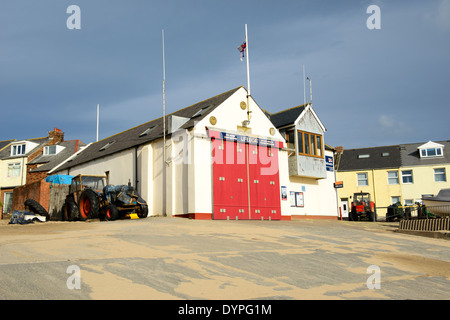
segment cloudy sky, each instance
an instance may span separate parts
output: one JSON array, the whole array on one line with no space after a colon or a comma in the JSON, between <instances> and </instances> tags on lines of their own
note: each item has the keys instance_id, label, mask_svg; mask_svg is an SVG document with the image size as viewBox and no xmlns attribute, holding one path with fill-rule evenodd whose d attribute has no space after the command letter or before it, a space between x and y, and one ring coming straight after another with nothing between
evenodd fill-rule
<instances>
[{"instance_id":1,"label":"cloudy sky","mask_svg":"<svg viewBox=\"0 0 450 320\"><path fill-rule=\"evenodd\" d=\"M115 0L1 0L0 9L0 140L42 137L56 126L64 131L66 140L79 139L86 143L96 141L96 108L100 104L100 139L162 116L162 29L165 35L166 85L166 109L169 113L242 85L247 86L245 62L241 62L237 48L244 40L244 25L248 24L251 89L252 95L259 105L271 113L304 104L302 65L312 80L313 106L327 129L325 140L329 145L348 148L450 139L450 0L413 1L387 0L334 1L308 0ZM380 29L369 29L366 21L373 15L366 11L371 4L380 7ZM68 29L67 21L74 22L67 8L76 4L80 9L80 29ZM305 83L309 102L309 82Z\"/></svg>"}]
</instances>

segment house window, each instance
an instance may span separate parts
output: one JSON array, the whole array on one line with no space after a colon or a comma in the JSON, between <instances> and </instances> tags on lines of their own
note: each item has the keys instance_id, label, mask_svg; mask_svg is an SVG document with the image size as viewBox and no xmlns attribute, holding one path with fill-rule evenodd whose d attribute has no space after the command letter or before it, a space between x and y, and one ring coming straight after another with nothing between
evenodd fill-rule
<instances>
[{"instance_id":1,"label":"house window","mask_svg":"<svg viewBox=\"0 0 450 320\"><path fill-rule=\"evenodd\" d=\"M436 168L438 169L434 169L434 176L435 182L445 182L446 180L446 175L445 168Z\"/></svg>"},{"instance_id":2,"label":"house window","mask_svg":"<svg viewBox=\"0 0 450 320\"><path fill-rule=\"evenodd\" d=\"M405 206L413 206L414 204L414 200L412 199L406 199L405 202Z\"/></svg>"},{"instance_id":3,"label":"house window","mask_svg":"<svg viewBox=\"0 0 450 320\"><path fill-rule=\"evenodd\" d=\"M406 171L402 171L402 182L406 184L409 184L413 183L413 177L412 170L404 170Z\"/></svg>"},{"instance_id":4,"label":"house window","mask_svg":"<svg viewBox=\"0 0 450 320\"><path fill-rule=\"evenodd\" d=\"M358 186L368 186L368 180L367 173L357 173L357 182Z\"/></svg>"},{"instance_id":5,"label":"house window","mask_svg":"<svg viewBox=\"0 0 450 320\"><path fill-rule=\"evenodd\" d=\"M421 157L432 157L441 156L443 155L442 151L442 147L435 147L437 148L432 148L422 149L420 150L421 154Z\"/></svg>"},{"instance_id":6,"label":"house window","mask_svg":"<svg viewBox=\"0 0 450 320\"><path fill-rule=\"evenodd\" d=\"M393 204L393 205L398 203L402 203L400 201L400 196L394 196L392 197L391 198L391 204Z\"/></svg>"},{"instance_id":7,"label":"house window","mask_svg":"<svg viewBox=\"0 0 450 320\"><path fill-rule=\"evenodd\" d=\"M21 167L20 163L11 163L9 164L8 165L8 174L7 172L8 177L20 177Z\"/></svg>"},{"instance_id":8,"label":"house window","mask_svg":"<svg viewBox=\"0 0 450 320\"><path fill-rule=\"evenodd\" d=\"M399 184L399 182L398 171L389 171L387 172L388 176L388 184L391 185L395 184Z\"/></svg>"},{"instance_id":9,"label":"house window","mask_svg":"<svg viewBox=\"0 0 450 320\"><path fill-rule=\"evenodd\" d=\"M56 154L56 145L51 145L53 146L45 146L44 149L43 154L46 155L52 155Z\"/></svg>"},{"instance_id":10,"label":"house window","mask_svg":"<svg viewBox=\"0 0 450 320\"><path fill-rule=\"evenodd\" d=\"M13 145L11 151L11 156L24 155L26 150L26 146L25 144L22 144L18 145Z\"/></svg>"},{"instance_id":11,"label":"house window","mask_svg":"<svg viewBox=\"0 0 450 320\"><path fill-rule=\"evenodd\" d=\"M288 130L287 132L286 130L285 136L287 144L287 148L295 150L295 131L293 130Z\"/></svg>"},{"instance_id":12,"label":"house window","mask_svg":"<svg viewBox=\"0 0 450 320\"><path fill-rule=\"evenodd\" d=\"M323 158L323 149L322 136L316 134L300 131L298 131L298 153L301 155L317 157Z\"/></svg>"}]
</instances>

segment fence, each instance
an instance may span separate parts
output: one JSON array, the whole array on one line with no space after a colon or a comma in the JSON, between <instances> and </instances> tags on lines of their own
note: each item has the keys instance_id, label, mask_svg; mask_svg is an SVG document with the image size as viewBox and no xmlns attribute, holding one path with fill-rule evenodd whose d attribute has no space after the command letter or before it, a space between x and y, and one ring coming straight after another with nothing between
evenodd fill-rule
<instances>
[{"instance_id":1,"label":"fence","mask_svg":"<svg viewBox=\"0 0 450 320\"><path fill-rule=\"evenodd\" d=\"M433 231L446 230L450 231L450 217L444 218L425 219L417 220L419 219L413 220L400 220L399 225L399 230L425 231Z\"/></svg>"}]
</instances>

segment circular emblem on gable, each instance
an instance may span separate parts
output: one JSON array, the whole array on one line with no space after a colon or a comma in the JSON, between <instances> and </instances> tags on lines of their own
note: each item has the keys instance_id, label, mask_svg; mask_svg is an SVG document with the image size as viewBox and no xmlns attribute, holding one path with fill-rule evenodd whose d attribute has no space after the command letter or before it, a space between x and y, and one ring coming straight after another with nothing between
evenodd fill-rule
<instances>
[{"instance_id":1,"label":"circular emblem on gable","mask_svg":"<svg viewBox=\"0 0 450 320\"><path fill-rule=\"evenodd\" d=\"M240 104L240 108L243 110L245 110L247 106L246 103L247 102L241 101Z\"/></svg>"},{"instance_id":2,"label":"circular emblem on gable","mask_svg":"<svg viewBox=\"0 0 450 320\"><path fill-rule=\"evenodd\" d=\"M217 121L216 117L212 116L209 118L209 120L212 125L216 125Z\"/></svg>"},{"instance_id":3,"label":"circular emblem on gable","mask_svg":"<svg viewBox=\"0 0 450 320\"><path fill-rule=\"evenodd\" d=\"M269 131L272 136L275 135L275 129L274 128L270 128L270 130Z\"/></svg>"}]
</instances>

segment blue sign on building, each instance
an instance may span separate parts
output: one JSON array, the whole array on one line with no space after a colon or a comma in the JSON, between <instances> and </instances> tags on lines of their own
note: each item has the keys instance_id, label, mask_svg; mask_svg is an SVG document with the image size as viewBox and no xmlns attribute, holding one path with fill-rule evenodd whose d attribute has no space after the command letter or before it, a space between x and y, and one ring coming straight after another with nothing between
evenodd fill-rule
<instances>
[{"instance_id":1,"label":"blue sign on building","mask_svg":"<svg viewBox=\"0 0 450 320\"><path fill-rule=\"evenodd\" d=\"M333 158L330 156L325 156L326 166L326 170L329 171L333 171Z\"/></svg>"}]
</instances>

